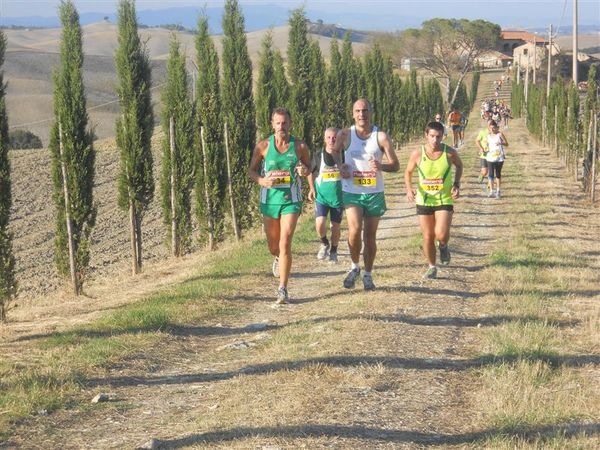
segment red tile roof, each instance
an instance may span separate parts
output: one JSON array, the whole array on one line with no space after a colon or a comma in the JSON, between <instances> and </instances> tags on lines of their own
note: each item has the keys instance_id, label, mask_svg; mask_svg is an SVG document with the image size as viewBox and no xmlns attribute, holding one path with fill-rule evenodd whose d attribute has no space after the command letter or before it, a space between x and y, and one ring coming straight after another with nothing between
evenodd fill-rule
<instances>
[{"instance_id":1,"label":"red tile roof","mask_svg":"<svg viewBox=\"0 0 600 450\"><path fill-rule=\"evenodd\" d=\"M546 42L543 37L537 36L532 33L525 31L513 31L510 30L506 31L501 31L501 39L506 40L522 40L528 42L535 40L536 43L542 43Z\"/></svg>"}]
</instances>

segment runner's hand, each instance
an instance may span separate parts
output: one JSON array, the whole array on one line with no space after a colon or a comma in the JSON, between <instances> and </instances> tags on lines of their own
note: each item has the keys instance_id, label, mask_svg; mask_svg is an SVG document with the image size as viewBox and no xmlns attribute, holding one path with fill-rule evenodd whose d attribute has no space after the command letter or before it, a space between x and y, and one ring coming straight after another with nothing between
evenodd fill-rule
<instances>
[{"instance_id":1,"label":"runner's hand","mask_svg":"<svg viewBox=\"0 0 600 450\"><path fill-rule=\"evenodd\" d=\"M298 175L301 176L305 177L309 175L310 173L308 167L301 162L300 162L296 165L295 169Z\"/></svg>"},{"instance_id":2,"label":"runner's hand","mask_svg":"<svg viewBox=\"0 0 600 450\"><path fill-rule=\"evenodd\" d=\"M416 191L412 189L406 191L406 196L408 201L412 203L414 203L416 194Z\"/></svg>"},{"instance_id":3,"label":"runner's hand","mask_svg":"<svg viewBox=\"0 0 600 450\"><path fill-rule=\"evenodd\" d=\"M310 202L314 202L316 198L316 194L314 189L310 189L308 193L308 199Z\"/></svg>"},{"instance_id":4,"label":"runner's hand","mask_svg":"<svg viewBox=\"0 0 600 450\"><path fill-rule=\"evenodd\" d=\"M266 188L271 188L274 184L275 180L276 179L270 176L265 176L267 177L262 177L258 179L258 184L263 187Z\"/></svg>"},{"instance_id":5,"label":"runner's hand","mask_svg":"<svg viewBox=\"0 0 600 450\"><path fill-rule=\"evenodd\" d=\"M351 177L350 166L347 164L342 164L340 168L340 171L342 178L347 179Z\"/></svg>"},{"instance_id":6,"label":"runner's hand","mask_svg":"<svg viewBox=\"0 0 600 450\"><path fill-rule=\"evenodd\" d=\"M380 171L382 166L381 162L375 159L370 159L369 161L369 165L371 169L376 171Z\"/></svg>"},{"instance_id":7,"label":"runner's hand","mask_svg":"<svg viewBox=\"0 0 600 450\"><path fill-rule=\"evenodd\" d=\"M451 190L451 195L453 199L458 199L460 195L460 188L453 186Z\"/></svg>"}]
</instances>

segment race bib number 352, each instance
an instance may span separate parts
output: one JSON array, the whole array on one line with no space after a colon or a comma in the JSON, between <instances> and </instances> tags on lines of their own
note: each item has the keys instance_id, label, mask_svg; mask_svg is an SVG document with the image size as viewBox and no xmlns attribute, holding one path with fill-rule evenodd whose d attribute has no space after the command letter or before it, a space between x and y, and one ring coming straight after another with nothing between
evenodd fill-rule
<instances>
[{"instance_id":1,"label":"race bib number 352","mask_svg":"<svg viewBox=\"0 0 600 450\"><path fill-rule=\"evenodd\" d=\"M358 186L370 188L375 188L377 184L376 171L353 171L353 185Z\"/></svg>"},{"instance_id":2,"label":"race bib number 352","mask_svg":"<svg viewBox=\"0 0 600 450\"><path fill-rule=\"evenodd\" d=\"M433 179L425 179L421 181L421 189L429 194L436 194L440 192L443 188L444 180L441 178L437 178Z\"/></svg>"}]
</instances>

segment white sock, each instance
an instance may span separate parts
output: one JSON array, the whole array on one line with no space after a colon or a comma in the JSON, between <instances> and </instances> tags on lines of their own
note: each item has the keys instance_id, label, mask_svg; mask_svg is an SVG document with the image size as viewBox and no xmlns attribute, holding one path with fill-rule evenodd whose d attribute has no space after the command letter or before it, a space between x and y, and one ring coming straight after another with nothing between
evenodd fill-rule
<instances>
[{"instance_id":1,"label":"white sock","mask_svg":"<svg viewBox=\"0 0 600 450\"><path fill-rule=\"evenodd\" d=\"M371 276L371 272L365 272L367 271L363 272L363 277L369 276L369 277Z\"/></svg>"},{"instance_id":2,"label":"white sock","mask_svg":"<svg viewBox=\"0 0 600 450\"><path fill-rule=\"evenodd\" d=\"M356 263L352 262L352 270L358 270L356 271L360 270L360 267L358 263Z\"/></svg>"}]
</instances>

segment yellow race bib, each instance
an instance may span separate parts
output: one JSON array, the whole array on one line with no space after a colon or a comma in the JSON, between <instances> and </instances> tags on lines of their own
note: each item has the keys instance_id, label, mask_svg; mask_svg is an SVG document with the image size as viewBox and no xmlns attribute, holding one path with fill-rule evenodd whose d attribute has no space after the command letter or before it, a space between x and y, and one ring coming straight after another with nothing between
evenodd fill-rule
<instances>
[{"instance_id":1,"label":"yellow race bib","mask_svg":"<svg viewBox=\"0 0 600 450\"><path fill-rule=\"evenodd\" d=\"M377 180L376 175L378 174L374 171L353 171L353 185L363 187L371 188L375 188L377 184Z\"/></svg>"}]
</instances>

